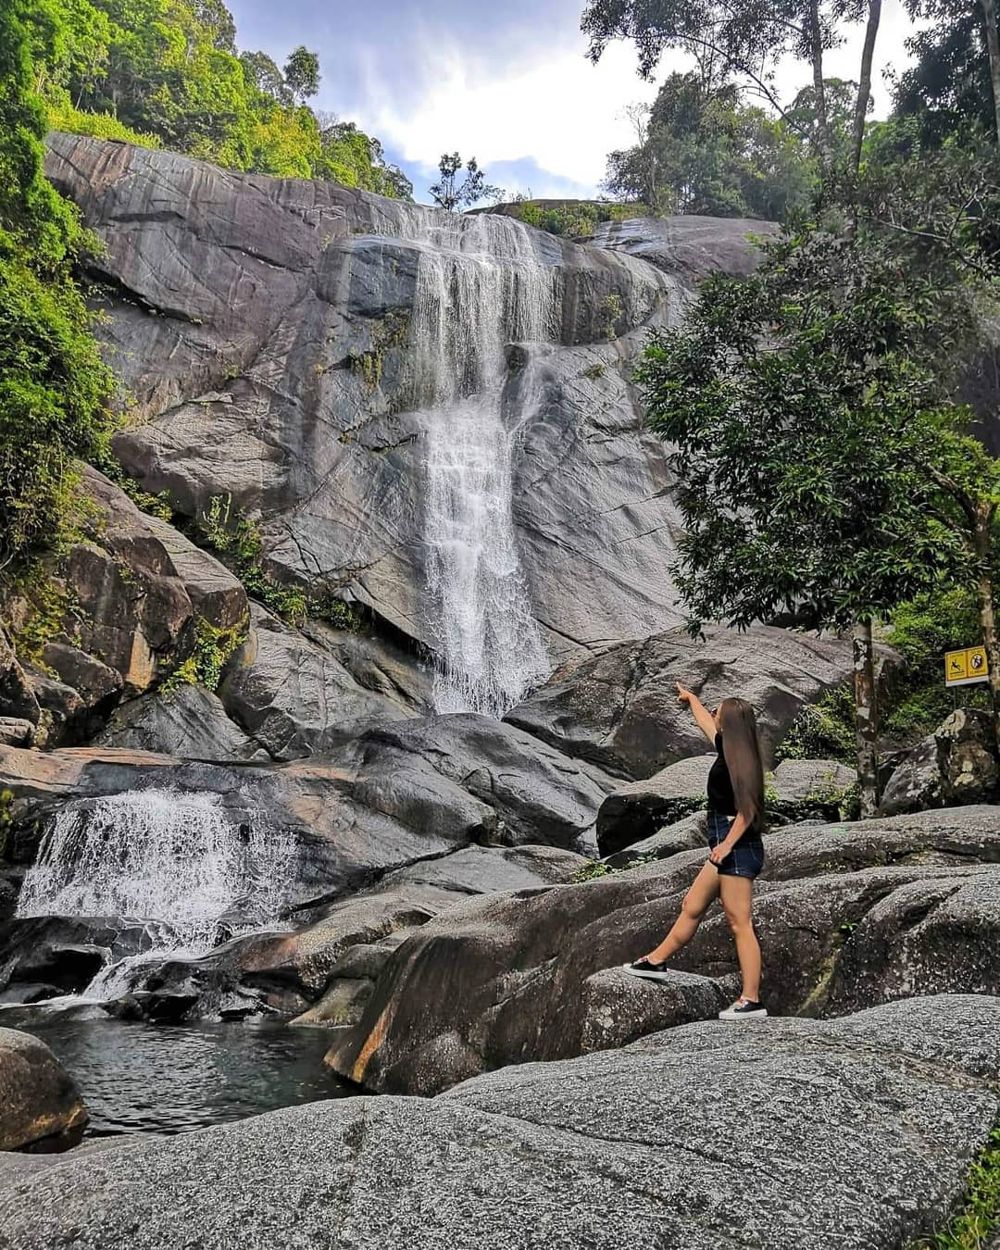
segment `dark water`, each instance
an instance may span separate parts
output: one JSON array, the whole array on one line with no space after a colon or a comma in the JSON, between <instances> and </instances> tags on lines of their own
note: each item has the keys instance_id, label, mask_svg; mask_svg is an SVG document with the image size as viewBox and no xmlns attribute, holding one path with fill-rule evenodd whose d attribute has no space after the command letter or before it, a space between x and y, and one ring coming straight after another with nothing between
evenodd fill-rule
<instances>
[{"instance_id":1,"label":"dark water","mask_svg":"<svg viewBox=\"0 0 1000 1250\"><path fill-rule=\"evenodd\" d=\"M140 1132L171 1134L238 1119L287 1106L343 1096L353 1092L323 1066L322 1059L332 1040L327 1030L246 1023L167 1026L99 1019L82 1019L25 1010L0 1012L0 1025L23 1029L45 1040L76 1081L91 1115L88 1137Z\"/></svg>"}]
</instances>

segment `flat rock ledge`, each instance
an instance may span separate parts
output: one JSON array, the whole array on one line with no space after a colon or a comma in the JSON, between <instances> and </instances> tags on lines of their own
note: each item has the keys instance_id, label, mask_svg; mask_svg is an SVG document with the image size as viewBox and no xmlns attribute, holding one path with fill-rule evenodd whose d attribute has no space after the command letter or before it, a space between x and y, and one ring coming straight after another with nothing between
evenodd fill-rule
<instances>
[{"instance_id":1,"label":"flat rock ledge","mask_svg":"<svg viewBox=\"0 0 1000 1250\"><path fill-rule=\"evenodd\" d=\"M0 1195L0 1244L7 1250L45 1250L70 1243L78 1250L179 1250L193 1246L326 1250L511 1250L544 1246L557 1250L705 1250L902 1250L912 1238L940 1229L961 1199L969 1166L997 1119L1000 1054L1000 998L942 996L890 1004L838 1021L775 1019L748 1026L704 1021L654 1035L627 1048L489 1073L434 1099L360 1097L312 1104L198 1132L74 1155L44 1169L9 1174Z\"/></svg>"}]
</instances>

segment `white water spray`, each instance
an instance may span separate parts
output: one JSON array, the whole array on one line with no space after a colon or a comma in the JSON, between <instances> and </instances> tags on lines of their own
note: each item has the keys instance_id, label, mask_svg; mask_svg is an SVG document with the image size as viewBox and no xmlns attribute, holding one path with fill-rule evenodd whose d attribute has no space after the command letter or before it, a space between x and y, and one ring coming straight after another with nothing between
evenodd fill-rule
<instances>
[{"instance_id":1,"label":"white water spray","mask_svg":"<svg viewBox=\"0 0 1000 1250\"><path fill-rule=\"evenodd\" d=\"M438 218L429 228L426 216L410 225L428 245L420 253L410 339L412 350L412 398L416 407L427 410L424 539L427 555L427 580L437 661L433 696L437 712L472 711L499 718L549 673L549 664L519 560L512 510L512 463L517 434L504 424L501 402L506 373L505 353L508 342L539 342L553 337L558 313L553 268L539 257L533 233L511 218L485 216Z\"/></svg>"},{"instance_id":2,"label":"white water spray","mask_svg":"<svg viewBox=\"0 0 1000 1250\"><path fill-rule=\"evenodd\" d=\"M148 789L67 804L55 818L42 843L38 860L25 875L16 916L118 917L148 924L155 949L103 969L84 993L87 997L109 998L128 989L128 971L139 964L173 955L193 957L206 953L221 939L223 917L232 933L231 915L242 932L272 920L280 910L294 850L290 837L267 830L255 822L239 825L226 813L217 794Z\"/></svg>"}]
</instances>

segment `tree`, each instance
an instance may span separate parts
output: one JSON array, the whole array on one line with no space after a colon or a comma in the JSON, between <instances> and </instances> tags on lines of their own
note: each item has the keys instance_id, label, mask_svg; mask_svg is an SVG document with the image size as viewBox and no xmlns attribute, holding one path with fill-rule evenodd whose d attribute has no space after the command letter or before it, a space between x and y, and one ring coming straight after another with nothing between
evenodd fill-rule
<instances>
[{"instance_id":1,"label":"tree","mask_svg":"<svg viewBox=\"0 0 1000 1250\"><path fill-rule=\"evenodd\" d=\"M596 62L613 39L630 39L639 52L639 73L649 79L664 51L677 48L696 55L702 74L714 84L735 78L750 88L784 117L786 113L774 82L777 63L787 55L808 61L812 65L817 123L813 137L819 156L825 162L828 144L823 53L834 41L836 17L856 16L856 3L838 4L827 13L819 0L754 0L734 6L726 0L589 0L580 25L590 39L589 56Z\"/></svg>"},{"instance_id":2,"label":"tree","mask_svg":"<svg viewBox=\"0 0 1000 1250\"><path fill-rule=\"evenodd\" d=\"M645 122L640 141L633 149L610 153L605 186L614 196L639 200L656 212L783 218L808 203L816 168L803 144L783 122L742 104L735 84L711 85L694 72L672 74L665 80Z\"/></svg>"},{"instance_id":3,"label":"tree","mask_svg":"<svg viewBox=\"0 0 1000 1250\"><path fill-rule=\"evenodd\" d=\"M244 52L239 57L250 83L262 94L268 96L280 104L287 105L292 104L292 96L281 71L272 58L262 51Z\"/></svg>"},{"instance_id":4,"label":"tree","mask_svg":"<svg viewBox=\"0 0 1000 1250\"><path fill-rule=\"evenodd\" d=\"M746 279L710 277L683 328L657 334L638 371L652 427L668 441L685 523L676 580L695 623L715 618L740 627L788 613L808 626L856 630L859 673L866 659L866 625L937 582L944 573L966 576L970 567L963 527L942 503L940 472L953 463L962 413L938 405L926 327L939 308L935 286L921 270L900 273L897 256L816 229L801 236L787 234L770 248L758 273ZM875 810L878 732L865 684L855 686L858 733L858 767L866 815Z\"/></svg>"},{"instance_id":5,"label":"tree","mask_svg":"<svg viewBox=\"0 0 1000 1250\"><path fill-rule=\"evenodd\" d=\"M925 114L926 136L941 142L969 119L993 130L995 141L1000 145L1000 47L995 0L908 0L907 7L911 15L934 23L911 38L909 45L917 61L900 79L896 105L903 114Z\"/></svg>"},{"instance_id":6,"label":"tree","mask_svg":"<svg viewBox=\"0 0 1000 1250\"><path fill-rule=\"evenodd\" d=\"M8 0L0 9L0 414L0 569L25 559L35 548L57 542L73 503L74 457L101 455L110 436L111 420L105 402L113 384L91 333L92 318L72 278L72 264L88 243L74 210L43 177L45 110L34 90L38 78L34 58L41 50L56 60L59 10L43 0Z\"/></svg>"},{"instance_id":7,"label":"tree","mask_svg":"<svg viewBox=\"0 0 1000 1250\"><path fill-rule=\"evenodd\" d=\"M319 89L320 77L320 68L318 55L299 45L290 55L284 67L284 82L292 97L302 103L308 98L316 95Z\"/></svg>"},{"instance_id":8,"label":"tree","mask_svg":"<svg viewBox=\"0 0 1000 1250\"><path fill-rule=\"evenodd\" d=\"M485 171L480 170L476 158L472 158L464 165L459 153L443 154L439 163L440 181L430 187L430 193L438 206L451 211L471 206L484 199L501 200L504 193L502 188L485 183ZM465 178L460 181L458 176L464 166L466 173Z\"/></svg>"}]
</instances>

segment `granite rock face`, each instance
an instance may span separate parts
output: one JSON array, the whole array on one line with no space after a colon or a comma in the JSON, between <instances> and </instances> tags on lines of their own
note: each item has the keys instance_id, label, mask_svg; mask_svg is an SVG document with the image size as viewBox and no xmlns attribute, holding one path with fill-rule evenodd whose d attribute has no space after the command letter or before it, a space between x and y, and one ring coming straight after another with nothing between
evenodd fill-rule
<instances>
[{"instance_id":1,"label":"granite rock face","mask_svg":"<svg viewBox=\"0 0 1000 1250\"><path fill-rule=\"evenodd\" d=\"M936 730L904 757L891 774L881 799L880 810L886 815L986 801L995 798L1000 787L1000 766L992 721L988 713L972 709L956 709Z\"/></svg>"},{"instance_id":2,"label":"granite rock face","mask_svg":"<svg viewBox=\"0 0 1000 1250\"><path fill-rule=\"evenodd\" d=\"M483 1070L529 1061L568 1058L605 1035L614 1046L641 1035L657 1017L646 1000L659 986L621 987L614 1029L604 1025L607 997L623 963L651 949L675 918L683 895L706 858L702 847L581 884L487 898L427 924L390 956L358 1028L338 1038L327 1060L337 1070L379 1092L433 1093ZM763 996L770 1010L780 1013L840 1014L901 997L941 992L1000 993L1000 824L995 807L981 806L847 825L786 826L765 836L767 864L757 892L754 917L764 956ZM673 959L671 967L716 982L724 996L737 969L733 940L717 907L706 918L693 942ZM687 996L683 1010L708 1001Z\"/></svg>"},{"instance_id":3,"label":"granite rock face","mask_svg":"<svg viewBox=\"0 0 1000 1250\"><path fill-rule=\"evenodd\" d=\"M710 1250L753 1243L774 1250L896 1250L941 1225L962 1193L969 1164L996 1121L1000 1004L993 998L954 996L892 1004L839 1021L777 1020L738 1030L713 1021L660 1032L624 1050L600 1052L567 1062L524 1066L472 1080L437 1100L354 1098L311 1104L203 1131L68 1156L50 1167L10 1172L0 1193L0 1234L9 1250L43 1250L70 1239L82 1250L180 1250L196 1238L206 1246L225 1246L238 1226L241 1245L295 1250L336 1245L366 1250L506 1250L539 1244L595 1250ZM734 1208L739 1212L740 1238L733 1237Z\"/></svg>"},{"instance_id":4,"label":"granite rock face","mask_svg":"<svg viewBox=\"0 0 1000 1250\"><path fill-rule=\"evenodd\" d=\"M571 756L588 760L624 779L645 779L679 759L704 752L707 742L686 708L677 701L676 682L681 681L713 709L725 696L742 696L755 707L765 754L769 756L802 707L830 687L846 681L850 673L850 644L760 626L744 633L713 627L704 629L705 641L697 641L681 628L609 648L596 655L564 664L541 690L509 713L507 720Z\"/></svg>"},{"instance_id":5,"label":"granite rock face","mask_svg":"<svg viewBox=\"0 0 1000 1250\"><path fill-rule=\"evenodd\" d=\"M32 1035L14 1029L0 1028L0 1151L28 1149L67 1149L79 1139L89 1118L75 1084L47 1046Z\"/></svg>"},{"instance_id":6,"label":"granite rock face","mask_svg":"<svg viewBox=\"0 0 1000 1250\"><path fill-rule=\"evenodd\" d=\"M526 349L539 365L525 369L521 356L501 380L506 421L523 424L515 487L522 560L541 622L558 652L644 634L676 616L663 556L676 520L662 446L641 431L638 410L624 378L640 339L619 347L631 332L678 314L684 299L683 282L625 253L573 244L494 215L462 216L386 200L335 185L232 174L179 156L73 136L53 135L46 172L77 204L105 247L96 267L112 288L106 337L111 357L145 422L119 435L115 448L126 466L151 491L168 490L174 507L190 517L223 495L240 511L261 514L267 561L280 575L360 602L408 636L430 642L425 610L421 483L426 425L440 399L428 370L430 287L442 274L456 304L452 370L481 349L478 321L505 304L490 352L524 334L526 301L541 300L536 342ZM723 225L720 264L729 258L729 228ZM582 586L592 602L578 608Z\"/></svg>"}]
</instances>

